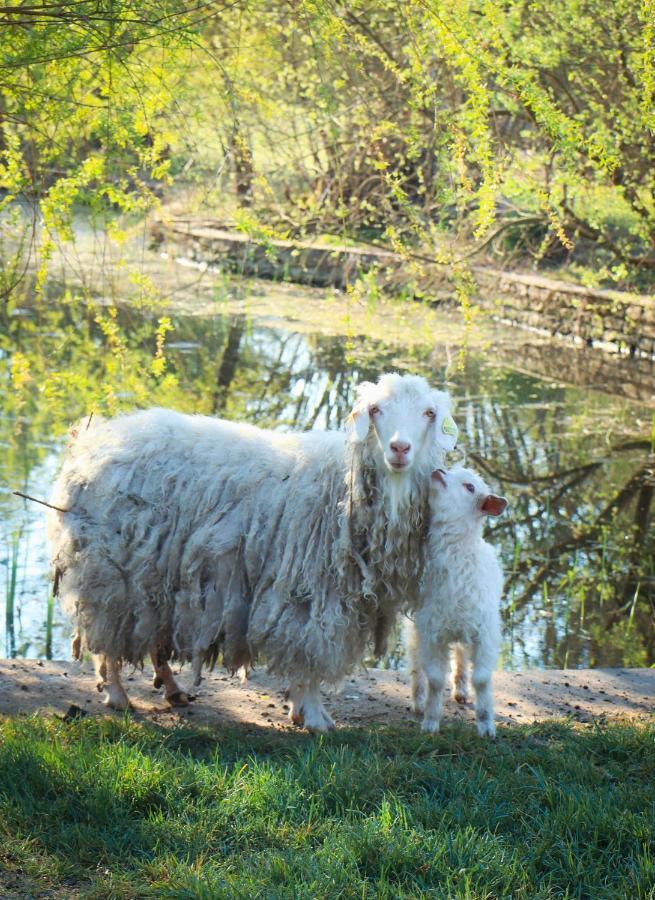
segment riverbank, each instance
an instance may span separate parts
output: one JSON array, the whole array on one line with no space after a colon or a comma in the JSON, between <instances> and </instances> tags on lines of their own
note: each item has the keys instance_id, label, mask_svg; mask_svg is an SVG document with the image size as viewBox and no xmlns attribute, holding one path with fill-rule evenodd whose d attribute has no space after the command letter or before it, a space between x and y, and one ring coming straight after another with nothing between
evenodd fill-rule
<instances>
[{"instance_id":1,"label":"riverbank","mask_svg":"<svg viewBox=\"0 0 655 900\"><path fill-rule=\"evenodd\" d=\"M310 335L342 336L347 342L364 335L368 341L395 345L396 365L408 363L397 355L405 349L414 354L419 347L432 346L435 363L444 358L452 375L466 353L483 354L489 364L503 366L559 384L565 383L655 406L655 356L598 351L575 337L528 325L517 331L521 306L528 317L537 300L519 292L528 290L521 279L531 278L537 291L551 295L542 302L557 311L559 302L553 292L563 282L543 282L536 276L514 275L502 305L491 281L478 295L474 309L467 314L453 302L454 291L441 271L441 290L433 284L435 302L417 303L385 291L371 297L284 280L291 272L268 270L268 278L240 277L240 271L257 269L245 250L253 243L245 236L225 231L235 254L231 264L220 252L214 265L212 253L188 243L169 242L160 224L153 225L156 241L146 250L147 234L141 226L134 228L122 250L125 255L118 264L107 246L105 256L98 253L102 238L80 225L76 235L76 253L68 256L61 247L51 262L52 292L87 292L101 305L113 302L127 310L145 301L134 285L152 284L159 294L158 308L173 316L185 315L210 320L220 316L245 316L250 322ZM339 258L338 248L323 248L318 256L324 257L330 273L356 273L357 267ZM476 269L480 289L492 270ZM308 271L299 265L293 276L301 281ZM371 261L381 254L366 251ZM575 323L578 314L574 311L569 318ZM166 343L176 345L174 335Z\"/></svg>"},{"instance_id":2,"label":"riverbank","mask_svg":"<svg viewBox=\"0 0 655 900\"><path fill-rule=\"evenodd\" d=\"M545 721L565 717L581 722L621 719L645 720L655 715L655 669L570 669L496 673L494 681L498 722L507 726ZM180 682L197 696L188 708L170 709L161 692L153 689L149 672L126 671L126 684L137 720L169 725L180 723L218 726L231 725L296 731L289 723L283 682L257 668L245 684L221 669L207 673L199 689L191 688L189 669L182 669ZM0 714L10 715L38 713L63 716L73 706L88 714L118 716L103 706L91 665L65 661L0 660ZM383 725L407 726L418 731L410 706L409 675L403 671L368 669L347 680L341 692L325 693L326 704L339 726L367 727ZM457 705L448 694L445 711L445 724L474 722L473 704Z\"/></svg>"},{"instance_id":3,"label":"riverbank","mask_svg":"<svg viewBox=\"0 0 655 900\"><path fill-rule=\"evenodd\" d=\"M450 266L433 262L426 256L405 258L394 252L379 249L264 238L259 240L210 220L173 218L153 224L152 243L168 255L251 277L345 290L363 276L373 273L381 286L394 292L417 292L432 304L448 306L453 303L455 295ZM530 273L507 272L490 266L471 265L469 271L475 282L474 298L477 305L499 320L523 329L539 332L584 346L655 360L655 297L610 290L598 290Z\"/></svg>"}]
</instances>

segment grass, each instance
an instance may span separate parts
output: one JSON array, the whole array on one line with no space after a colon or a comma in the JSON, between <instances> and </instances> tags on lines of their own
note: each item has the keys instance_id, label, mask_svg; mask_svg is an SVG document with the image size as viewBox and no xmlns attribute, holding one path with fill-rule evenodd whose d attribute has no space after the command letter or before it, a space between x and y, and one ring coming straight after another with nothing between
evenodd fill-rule
<instances>
[{"instance_id":1,"label":"grass","mask_svg":"<svg viewBox=\"0 0 655 900\"><path fill-rule=\"evenodd\" d=\"M496 743L486 743L465 727L447 728L440 736L427 738L414 729L342 730L325 739L267 730L162 729L124 719L61 720L20 717L0 720L0 895L5 896L232 898L442 897L447 898L636 898L655 897L655 725L577 726L566 722L501 730Z\"/></svg>"}]
</instances>

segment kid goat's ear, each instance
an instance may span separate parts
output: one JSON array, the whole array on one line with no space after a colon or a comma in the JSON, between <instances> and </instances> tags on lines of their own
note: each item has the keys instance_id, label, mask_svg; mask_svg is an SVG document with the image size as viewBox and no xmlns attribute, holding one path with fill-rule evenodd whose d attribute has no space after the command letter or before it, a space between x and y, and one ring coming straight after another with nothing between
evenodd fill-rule
<instances>
[{"instance_id":1,"label":"kid goat's ear","mask_svg":"<svg viewBox=\"0 0 655 900\"><path fill-rule=\"evenodd\" d=\"M485 514L496 517L502 514L508 505L507 499L496 495L490 494L485 499L481 505L481 509Z\"/></svg>"},{"instance_id":2,"label":"kid goat's ear","mask_svg":"<svg viewBox=\"0 0 655 900\"><path fill-rule=\"evenodd\" d=\"M368 408L367 392L375 386L370 382L362 382L357 389L358 396L350 415L350 422L352 427L351 436L351 440L356 443L362 443L367 437L370 425L370 419Z\"/></svg>"},{"instance_id":3,"label":"kid goat's ear","mask_svg":"<svg viewBox=\"0 0 655 900\"><path fill-rule=\"evenodd\" d=\"M449 394L443 392L435 392L436 419L435 426L435 439L440 448L445 451L450 451L454 449L457 441L458 433L458 429L450 413L451 406Z\"/></svg>"}]
</instances>

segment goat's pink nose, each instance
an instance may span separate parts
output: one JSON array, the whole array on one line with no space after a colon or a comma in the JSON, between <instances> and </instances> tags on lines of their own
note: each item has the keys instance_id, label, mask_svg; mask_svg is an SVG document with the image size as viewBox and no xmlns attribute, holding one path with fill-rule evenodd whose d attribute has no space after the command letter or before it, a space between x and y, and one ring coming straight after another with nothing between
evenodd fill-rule
<instances>
[{"instance_id":1,"label":"goat's pink nose","mask_svg":"<svg viewBox=\"0 0 655 900\"><path fill-rule=\"evenodd\" d=\"M402 441L393 441L390 443L390 447L393 452L399 454L407 454L411 448L410 443Z\"/></svg>"}]
</instances>

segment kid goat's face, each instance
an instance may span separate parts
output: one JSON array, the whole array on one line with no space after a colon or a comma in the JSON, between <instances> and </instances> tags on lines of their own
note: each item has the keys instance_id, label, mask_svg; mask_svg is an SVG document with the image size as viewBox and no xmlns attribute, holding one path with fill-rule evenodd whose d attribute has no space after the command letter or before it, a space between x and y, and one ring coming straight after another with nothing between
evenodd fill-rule
<instances>
[{"instance_id":1,"label":"kid goat's face","mask_svg":"<svg viewBox=\"0 0 655 900\"><path fill-rule=\"evenodd\" d=\"M457 467L448 471L439 468L433 471L431 477L431 503L434 510L438 510L441 516L445 514L452 520L466 517L476 520L485 515L500 516L507 506L507 500L503 497L493 494L483 480L472 470Z\"/></svg>"}]
</instances>

